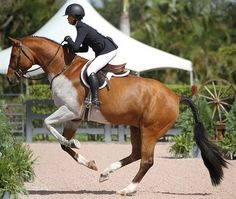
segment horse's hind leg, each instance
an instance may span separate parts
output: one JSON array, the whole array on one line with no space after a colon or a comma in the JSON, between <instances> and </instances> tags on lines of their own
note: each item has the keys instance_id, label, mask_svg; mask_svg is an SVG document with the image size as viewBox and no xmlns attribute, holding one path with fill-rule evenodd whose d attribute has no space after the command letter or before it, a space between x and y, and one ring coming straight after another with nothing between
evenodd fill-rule
<instances>
[{"instance_id":1,"label":"horse's hind leg","mask_svg":"<svg viewBox=\"0 0 236 199\"><path fill-rule=\"evenodd\" d=\"M145 175L148 171L153 165L154 161L154 151L156 143L160 137L161 137L170 129L174 122L172 120L171 122L167 124L163 127L158 127L154 126L145 128L143 127L141 130L141 141L142 139L141 146L141 160L140 167L138 172L132 181L132 183L130 184L125 188L117 192L118 194L125 195L131 194L135 192L136 192L137 185L139 184Z\"/></svg>"},{"instance_id":2,"label":"horse's hind leg","mask_svg":"<svg viewBox=\"0 0 236 199\"><path fill-rule=\"evenodd\" d=\"M74 160L80 164L85 166L93 170L96 170L97 172L97 167L95 161L93 160L88 161L87 159L80 154L76 153L71 147L61 144L62 149L68 153ZM63 133L63 135L67 140L71 140L73 138L78 127L80 122L78 121L70 121L66 122ZM79 149L80 145L79 141L73 139L74 143L75 146L76 144L76 147L73 147ZM71 145L73 146L73 144Z\"/></svg>"},{"instance_id":3,"label":"horse's hind leg","mask_svg":"<svg viewBox=\"0 0 236 199\"><path fill-rule=\"evenodd\" d=\"M141 152L141 157L140 168L138 172L132 181L132 183L130 184L125 188L117 192L118 194L125 195L130 194L135 192L137 186L140 182L149 169L152 167L154 160L153 161L154 154L154 150L156 142L156 138L157 136L151 131L149 129L143 128L142 131L142 142L141 147L142 145Z\"/></svg>"},{"instance_id":4,"label":"horse's hind leg","mask_svg":"<svg viewBox=\"0 0 236 199\"><path fill-rule=\"evenodd\" d=\"M141 138L140 129L136 127L131 126L130 128L131 134L131 138L132 150L131 154L127 157L117 162L113 163L100 174L100 177L99 182L103 182L109 179L109 174L114 172L114 171L119 169L120 168L125 166L135 161L140 159L141 157Z\"/></svg>"}]
</instances>

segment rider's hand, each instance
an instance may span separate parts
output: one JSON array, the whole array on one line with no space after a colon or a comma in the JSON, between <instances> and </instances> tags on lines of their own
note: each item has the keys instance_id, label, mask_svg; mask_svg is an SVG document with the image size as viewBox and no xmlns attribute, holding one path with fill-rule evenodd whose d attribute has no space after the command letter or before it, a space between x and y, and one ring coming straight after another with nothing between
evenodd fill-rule
<instances>
[{"instance_id":1,"label":"rider's hand","mask_svg":"<svg viewBox=\"0 0 236 199\"><path fill-rule=\"evenodd\" d=\"M64 41L69 42L67 41L71 40L71 37L70 36L66 36L64 39Z\"/></svg>"}]
</instances>

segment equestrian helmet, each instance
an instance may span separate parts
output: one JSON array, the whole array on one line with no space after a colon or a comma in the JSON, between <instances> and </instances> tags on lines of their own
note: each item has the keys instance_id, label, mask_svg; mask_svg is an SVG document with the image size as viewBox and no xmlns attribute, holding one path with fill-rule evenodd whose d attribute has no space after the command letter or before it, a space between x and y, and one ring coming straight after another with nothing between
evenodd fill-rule
<instances>
[{"instance_id":1,"label":"equestrian helmet","mask_svg":"<svg viewBox=\"0 0 236 199\"><path fill-rule=\"evenodd\" d=\"M85 15L84 9L81 5L77 4L72 4L68 6L65 11L65 15L70 15L74 16L79 20L81 20Z\"/></svg>"}]
</instances>

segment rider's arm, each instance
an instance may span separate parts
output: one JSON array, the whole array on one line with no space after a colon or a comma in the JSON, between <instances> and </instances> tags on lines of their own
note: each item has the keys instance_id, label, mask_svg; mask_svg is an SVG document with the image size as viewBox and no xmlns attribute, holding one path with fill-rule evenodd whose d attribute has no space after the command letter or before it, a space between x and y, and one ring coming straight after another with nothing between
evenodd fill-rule
<instances>
[{"instance_id":1,"label":"rider's arm","mask_svg":"<svg viewBox=\"0 0 236 199\"><path fill-rule=\"evenodd\" d=\"M87 44L83 43L82 42L82 46L80 47L78 52L88 52L89 46Z\"/></svg>"},{"instance_id":2,"label":"rider's arm","mask_svg":"<svg viewBox=\"0 0 236 199\"><path fill-rule=\"evenodd\" d=\"M77 28L77 36L75 42L71 39L71 38L67 40L67 41L69 45L73 50L75 52L86 52L88 51L88 46L86 45L81 47L82 44L87 34L87 29L83 26L77 25L76 30ZM87 51L85 51L86 49Z\"/></svg>"}]
</instances>

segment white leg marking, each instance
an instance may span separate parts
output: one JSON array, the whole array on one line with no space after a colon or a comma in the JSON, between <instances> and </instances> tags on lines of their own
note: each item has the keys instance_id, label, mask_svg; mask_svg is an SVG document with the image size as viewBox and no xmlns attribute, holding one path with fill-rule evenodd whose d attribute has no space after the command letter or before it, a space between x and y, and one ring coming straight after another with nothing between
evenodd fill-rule
<instances>
[{"instance_id":1,"label":"white leg marking","mask_svg":"<svg viewBox=\"0 0 236 199\"><path fill-rule=\"evenodd\" d=\"M56 137L59 142L60 143L64 145L68 145L69 144L68 140L57 131L52 125L52 124L59 123L74 119L78 116L77 115L71 111L64 105L59 108L59 109L49 116L44 120L44 123L47 129Z\"/></svg>"},{"instance_id":2,"label":"white leg marking","mask_svg":"<svg viewBox=\"0 0 236 199\"><path fill-rule=\"evenodd\" d=\"M109 179L109 174L112 173L120 168L121 168L122 164L121 166L121 162L116 162L114 163L113 163L100 174L99 182L103 182Z\"/></svg>"},{"instance_id":3,"label":"white leg marking","mask_svg":"<svg viewBox=\"0 0 236 199\"><path fill-rule=\"evenodd\" d=\"M123 196L135 193L136 191L136 189L138 185L138 183L133 183L133 182L130 184L125 188L119 191L117 191L117 194L123 195Z\"/></svg>"},{"instance_id":4,"label":"white leg marking","mask_svg":"<svg viewBox=\"0 0 236 199\"><path fill-rule=\"evenodd\" d=\"M79 154L78 153L77 161L78 159L78 163L91 169L97 171L98 169L96 165L96 162L93 160L88 161L86 158Z\"/></svg>"},{"instance_id":5,"label":"white leg marking","mask_svg":"<svg viewBox=\"0 0 236 199\"><path fill-rule=\"evenodd\" d=\"M87 166L89 161L84 157L80 154L78 154L78 158L77 159L79 164L86 166Z\"/></svg>"}]
</instances>

